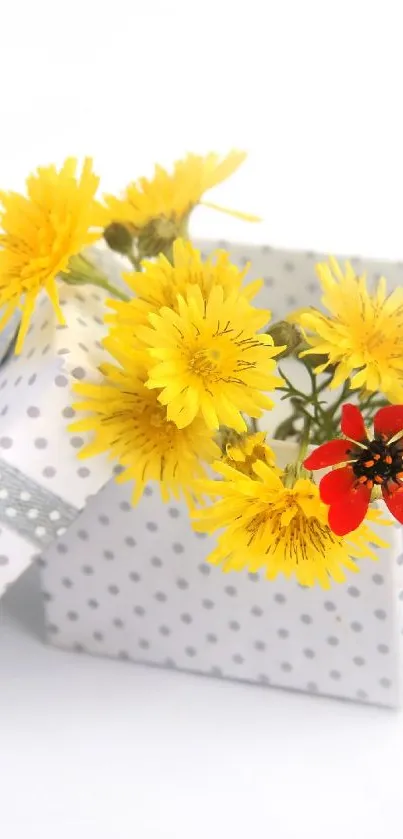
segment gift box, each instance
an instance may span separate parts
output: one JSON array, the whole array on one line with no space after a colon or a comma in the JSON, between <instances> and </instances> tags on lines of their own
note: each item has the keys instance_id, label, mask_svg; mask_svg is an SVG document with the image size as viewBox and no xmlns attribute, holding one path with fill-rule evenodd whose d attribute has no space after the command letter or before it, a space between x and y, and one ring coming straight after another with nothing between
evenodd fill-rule
<instances>
[{"instance_id":1,"label":"gift box","mask_svg":"<svg viewBox=\"0 0 403 839\"><path fill-rule=\"evenodd\" d=\"M262 575L243 572L226 574L205 562L215 540L193 531L185 504L174 502L163 505L157 486L148 486L141 502L134 509L130 502L131 486L115 484L112 464L105 456L79 462L76 456L87 436L66 432L73 416L71 383L86 378L96 380L98 365L107 357L101 345L105 295L98 288L62 286L61 301L69 327L57 327L48 298L41 297L21 356L9 356L0 369L0 519L0 587L5 588L35 557L41 568L48 640L61 648L221 677L393 706L401 703L403 566L403 548L400 525L387 528L388 549L376 549L377 561L361 560L359 574L347 573L347 582L328 589L306 588L283 578L270 582ZM320 255L225 244L203 243L205 253L218 246L228 248L236 265L252 264L250 275L265 279L256 304L270 309L276 321L297 307L320 304L320 289L314 277L314 265ZM370 285L381 273L387 276L390 289L402 283L403 265L366 262ZM280 466L296 456L292 443L276 443ZM264 421L272 430L278 419L273 411Z\"/></svg>"}]
</instances>

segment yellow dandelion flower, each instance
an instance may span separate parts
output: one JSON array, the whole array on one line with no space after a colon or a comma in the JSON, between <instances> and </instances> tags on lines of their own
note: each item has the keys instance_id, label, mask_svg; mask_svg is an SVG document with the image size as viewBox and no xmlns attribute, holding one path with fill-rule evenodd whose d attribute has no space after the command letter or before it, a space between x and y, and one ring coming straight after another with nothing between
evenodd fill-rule
<instances>
[{"instance_id":1,"label":"yellow dandelion flower","mask_svg":"<svg viewBox=\"0 0 403 839\"><path fill-rule=\"evenodd\" d=\"M216 429L222 424L241 432L246 431L247 427L241 411L252 417L260 417L263 410L273 408L273 402L264 394L283 383L280 377L273 375L275 364L274 358L283 348L274 347L272 337L257 332L267 321L268 312L252 308L246 299L234 293L225 298L222 286L215 286L205 301L198 286L188 292L187 297L178 296L178 313L164 306L158 314L149 314L150 327L138 326L137 334L147 348L154 365L150 367L147 387L161 389L158 400L167 407L167 417L181 428L186 427L200 413L209 427Z\"/></svg>"},{"instance_id":2,"label":"yellow dandelion flower","mask_svg":"<svg viewBox=\"0 0 403 839\"><path fill-rule=\"evenodd\" d=\"M178 499L182 493L191 506L195 480L206 476L202 463L209 463L219 455L220 451L202 420L196 419L182 431L166 418L166 410L158 401L156 393L143 386L146 374L131 357L125 357L123 367L108 363L102 366L103 379L100 384L80 383L75 384L75 392L83 398L73 406L75 410L87 412L86 418L74 422L69 427L70 431L93 432L94 439L81 450L78 457L85 458L105 452L125 469L117 478L118 482L134 481L135 485L132 498L133 504L138 502L148 481L159 481L163 501L168 499L171 494ZM119 361L124 359L119 353Z\"/></svg>"},{"instance_id":3,"label":"yellow dandelion flower","mask_svg":"<svg viewBox=\"0 0 403 839\"><path fill-rule=\"evenodd\" d=\"M204 157L191 154L174 164L173 172L169 173L160 166L156 166L154 176L151 180L144 177L128 185L122 199L111 195L105 195L106 215L109 222L118 222L128 225L134 236L139 239L138 243L140 256L153 256L170 248L171 244L177 237L186 236L188 219L193 208L200 203L204 193L224 180L234 173L244 160L246 156L245 152L233 151L222 159L213 152ZM205 205L228 213L250 221L257 221L257 217L232 211L204 201Z\"/></svg>"},{"instance_id":4,"label":"yellow dandelion flower","mask_svg":"<svg viewBox=\"0 0 403 839\"><path fill-rule=\"evenodd\" d=\"M388 545L369 527L369 522L387 524L376 510L372 510L363 524L347 538L338 537L330 529L327 522L327 507L320 501L318 488L309 479L299 478L291 488L285 486L279 474L260 460L254 465L255 479L243 475L237 470L220 462L212 466L224 478L219 481L209 480L201 482L201 490L216 501L212 506L192 512L195 530L210 533L221 530L216 547L208 559L211 563L221 565L225 572L247 570L254 573L264 569L267 579L274 580L280 572L287 578L294 576L300 584L311 587L317 583L324 588L330 588L330 581L344 582L346 569L353 572L360 570L354 560L366 557L377 559L370 542L383 547Z\"/></svg>"},{"instance_id":5,"label":"yellow dandelion flower","mask_svg":"<svg viewBox=\"0 0 403 839\"><path fill-rule=\"evenodd\" d=\"M254 470L254 466L257 460L262 461L273 468L276 468L275 463L275 457L274 453L266 441L266 436L265 432L240 434L232 433L232 437L227 442L225 448L226 455L223 458L223 462L245 475L253 479L257 479Z\"/></svg>"},{"instance_id":6,"label":"yellow dandelion flower","mask_svg":"<svg viewBox=\"0 0 403 839\"><path fill-rule=\"evenodd\" d=\"M200 251L189 242L178 238L173 244L172 263L163 254L153 261L143 260L143 271L124 274L124 279L136 297L128 302L112 300L108 301L114 313L106 316L106 321L116 328L117 334L122 335L122 328L133 332L138 324L147 322L149 312L158 312L164 305L178 312L178 294L185 296L189 286L199 288L205 301L216 284L222 286L225 296L237 291L250 301L260 289L263 281L259 278L244 285L244 278L249 266L242 269L231 263L229 255L226 251L218 251L203 261Z\"/></svg>"},{"instance_id":7,"label":"yellow dandelion flower","mask_svg":"<svg viewBox=\"0 0 403 839\"><path fill-rule=\"evenodd\" d=\"M337 367L331 386L336 388L351 377L351 388L375 392L382 391L390 402L403 402L403 288L395 289L390 295L386 296L386 279L380 278L376 292L371 294L367 291L365 275L358 277L348 262L343 272L336 260L331 258L329 262L317 265L317 271L324 293L322 301L331 315L326 315L315 309L299 313L298 321L306 331L307 340L311 348L303 354L326 355L329 359L315 370L322 373L329 365Z\"/></svg>"},{"instance_id":8,"label":"yellow dandelion flower","mask_svg":"<svg viewBox=\"0 0 403 839\"><path fill-rule=\"evenodd\" d=\"M54 166L38 168L37 173L27 178L27 196L11 192L0 192L0 226L3 231L0 235L0 307L6 307L0 323L0 329L6 324L18 307L23 310L16 348L17 354L21 350L37 296L43 288L49 295L60 323L65 322L59 305L56 281L57 275L68 268L69 260L83 248L96 240L101 233L94 233L94 227L99 225L99 207L94 199L99 180L92 170L92 161L88 158L84 162L81 174L76 177L77 161L71 158L66 160L59 172Z\"/></svg>"}]
</instances>

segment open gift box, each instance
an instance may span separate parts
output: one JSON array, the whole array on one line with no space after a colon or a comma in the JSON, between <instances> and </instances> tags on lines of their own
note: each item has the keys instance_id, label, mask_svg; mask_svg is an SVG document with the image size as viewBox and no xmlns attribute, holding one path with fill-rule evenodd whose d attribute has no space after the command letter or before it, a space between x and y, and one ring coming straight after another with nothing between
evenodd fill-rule
<instances>
[{"instance_id":1,"label":"open gift box","mask_svg":"<svg viewBox=\"0 0 403 839\"><path fill-rule=\"evenodd\" d=\"M377 549L378 561L361 560L359 574L347 574L347 583L332 585L329 591L305 588L290 580L267 581L262 575L243 572L227 574L205 562L215 540L193 532L184 503L161 503L158 488L150 485L138 507L130 506L131 486L115 484L112 464L105 456L79 462L76 455L86 441L86 435L67 433L66 428L73 418L71 384L76 380L96 377L96 368L107 357L100 342L104 334L104 292L90 287L62 286L61 301L69 327L56 326L51 304L45 296L41 297L21 356L9 358L0 369L0 591L10 584L35 557L41 566L48 641L63 648L218 676L393 706L401 703L402 647L403 550L400 525L388 528L389 549ZM291 309L320 302L320 289L313 276L317 255L238 245L229 247L233 261L240 266L251 260L250 276L265 278L256 304L272 310L274 320L283 317ZM385 273L390 289L401 284L403 266L366 261L370 281ZM293 456L292 443L277 443L280 466ZM203 244L204 251L215 249L213 243ZM274 417L268 416L267 425L274 428Z\"/></svg>"}]
</instances>

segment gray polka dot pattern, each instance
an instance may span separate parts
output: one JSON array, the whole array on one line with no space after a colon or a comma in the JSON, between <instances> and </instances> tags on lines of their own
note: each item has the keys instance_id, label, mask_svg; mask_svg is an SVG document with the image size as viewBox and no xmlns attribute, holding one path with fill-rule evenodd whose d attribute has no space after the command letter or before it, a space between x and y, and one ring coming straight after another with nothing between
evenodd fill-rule
<instances>
[{"instance_id":1,"label":"gray polka dot pattern","mask_svg":"<svg viewBox=\"0 0 403 839\"><path fill-rule=\"evenodd\" d=\"M294 582L278 579L273 583L251 580L248 574L224 575L214 566L206 565L204 557L213 544L211 539L199 540L191 529L185 505L175 503L178 515L172 516L169 505L164 506L155 490L129 511L130 488L110 482L96 498L92 498L67 535L46 553L47 565L42 570L45 590L52 596L45 603L49 624L58 628L50 633L51 642L73 649L80 643L88 652L120 657L123 649L131 660L167 666L166 661L175 662L175 668L239 679L349 698L394 705L398 700L397 661L401 643L393 603L389 574L390 553L380 550L375 581L373 562L361 562L361 573L345 586L334 586L331 592L304 588ZM393 531L395 557L401 552L401 531ZM173 546L180 544L184 550L176 551ZM158 524L156 529L148 527L151 522ZM200 573L205 566L209 574ZM353 587L360 595L350 593Z\"/></svg>"},{"instance_id":2,"label":"gray polka dot pattern","mask_svg":"<svg viewBox=\"0 0 403 839\"><path fill-rule=\"evenodd\" d=\"M68 434L65 429L73 417L71 382L83 380L90 369L92 378L104 355L101 345L103 333L103 293L93 289L65 287L61 299L65 315L74 328L55 327L54 315L45 295L41 296L23 354L0 367L0 451L5 460L22 471L29 462L31 478L83 511L40 559L50 642L81 652L110 655L125 661L139 661L224 677L391 705L398 703L403 604L397 597L403 586L403 548L400 529L390 529L391 551L378 551L379 562L361 561L361 574L350 574L346 585L334 585L330 592L307 589L280 578L271 584L255 574L223 575L219 569L205 564L205 557L213 545L211 538L192 532L185 506L174 501L163 507L157 489L150 486L137 509L130 509L130 488L107 483L114 467L100 459L78 462L77 453L88 440L88 434ZM265 278L255 302L273 311L273 318L282 318L292 306L317 305L321 292L314 278L315 254L278 252L267 247L249 251L235 246L232 259L242 267L252 256L253 275ZM23 541L16 544L8 522L0 522L0 578L22 553ZM369 282L385 270L391 287L403 284L403 266L367 262ZM24 428L24 446L16 431L18 427ZM32 557L32 551L22 558L26 565ZM39 526L33 515L29 526Z\"/></svg>"},{"instance_id":3,"label":"gray polka dot pattern","mask_svg":"<svg viewBox=\"0 0 403 839\"><path fill-rule=\"evenodd\" d=\"M83 509L88 495L97 493L110 477L113 465L99 462L80 464L77 460L78 446L71 445L67 426L73 417L71 383L89 374L94 378L94 372L106 355L100 343L105 330L102 320L105 294L100 292L99 301L91 301L91 287L84 289L80 300L76 299L75 290L66 286L62 289L61 302L70 325L78 314L83 322L71 329L58 327L52 305L46 293L40 294L22 352L18 357L11 352L0 367L0 453L10 467L21 473L26 484L32 482L38 485L36 502L29 505L24 497L14 498L12 504L6 496L6 491L10 496L16 487L5 484L6 477L0 474L0 504L1 514L0 555L13 557L11 562L0 567L0 596L7 585L19 576L32 559L36 544L42 547L69 523L52 517L59 511L59 499L72 508ZM51 492L57 502L49 505L43 517L39 508L42 490L49 500ZM83 446L90 435L83 435ZM27 484L20 491L28 493ZM78 469L89 470L78 473Z\"/></svg>"}]
</instances>

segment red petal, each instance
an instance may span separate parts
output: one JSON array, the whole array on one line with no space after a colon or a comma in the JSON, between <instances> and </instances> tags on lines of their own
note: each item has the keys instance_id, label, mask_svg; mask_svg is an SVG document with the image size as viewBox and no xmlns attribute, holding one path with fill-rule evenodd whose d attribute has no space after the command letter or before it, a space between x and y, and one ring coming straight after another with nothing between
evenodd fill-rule
<instances>
[{"instance_id":1,"label":"red petal","mask_svg":"<svg viewBox=\"0 0 403 839\"><path fill-rule=\"evenodd\" d=\"M369 505L371 492L365 485L359 485L346 494L343 500L337 502L331 505L329 509L328 522L331 529L336 535L343 536L357 528L361 523L365 517Z\"/></svg>"},{"instance_id":2,"label":"red petal","mask_svg":"<svg viewBox=\"0 0 403 839\"><path fill-rule=\"evenodd\" d=\"M360 411L357 406L349 403L342 406L341 430L343 434L353 440L360 442L364 442L368 440L363 418Z\"/></svg>"},{"instance_id":3,"label":"red petal","mask_svg":"<svg viewBox=\"0 0 403 839\"><path fill-rule=\"evenodd\" d=\"M319 469L338 464L338 463L348 461L351 457L351 450L352 446L351 442L343 439L337 439L325 443L320 446L305 459L304 464L305 468L311 470Z\"/></svg>"},{"instance_id":4,"label":"red petal","mask_svg":"<svg viewBox=\"0 0 403 839\"><path fill-rule=\"evenodd\" d=\"M388 492L387 487L383 487L382 490L384 500L389 510L394 517L403 525L403 487L399 487L397 490Z\"/></svg>"},{"instance_id":5,"label":"red petal","mask_svg":"<svg viewBox=\"0 0 403 839\"><path fill-rule=\"evenodd\" d=\"M320 496L323 502L327 504L331 504L342 500L351 489L356 480L353 471L350 466L347 466L330 472L323 477L320 482Z\"/></svg>"},{"instance_id":6,"label":"red petal","mask_svg":"<svg viewBox=\"0 0 403 839\"><path fill-rule=\"evenodd\" d=\"M392 437L397 433L403 429L403 405L388 405L378 410L374 418L374 430L375 434L382 434L386 435L388 439Z\"/></svg>"}]
</instances>

